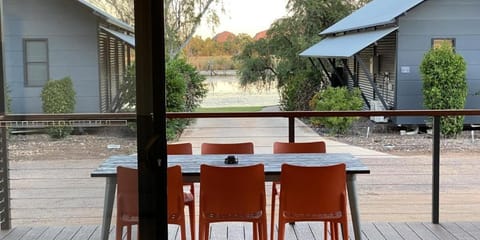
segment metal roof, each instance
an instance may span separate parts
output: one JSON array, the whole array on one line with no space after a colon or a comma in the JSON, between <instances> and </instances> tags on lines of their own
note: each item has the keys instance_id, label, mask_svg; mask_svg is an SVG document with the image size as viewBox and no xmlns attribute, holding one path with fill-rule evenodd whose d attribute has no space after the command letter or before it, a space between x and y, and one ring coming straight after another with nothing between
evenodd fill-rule
<instances>
[{"instance_id":1,"label":"metal roof","mask_svg":"<svg viewBox=\"0 0 480 240\"><path fill-rule=\"evenodd\" d=\"M85 0L75 0L80 3L84 6L92 10L93 14L100 17L108 23L116 26L125 30L133 33L134 31L134 27L120 20L104 11L93 4Z\"/></svg>"},{"instance_id":2,"label":"metal roof","mask_svg":"<svg viewBox=\"0 0 480 240\"><path fill-rule=\"evenodd\" d=\"M425 1L426 0L374 0L331 26L320 33L322 35L348 31L393 23L397 17L408 11L412 8Z\"/></svg>"},{"instance_id":3,"label":"metal roof","mask_svg":"<svg viewBox=\"0 0 480 240\"><path fill-rule=\"evenodd\" d=\"M324 39L302 52L299 56L305 57L330 58L348 58L359 52L373 43L389 34L390 33L398 29L398 27L391 27L393 28L379 29L374 31L370 31L355 33L332 37L328 37Z\"/></svg>"},{"instance_id":4,"label":"metal roof","mask_svg":"<svg viewBox=\"0 0 480 240\"><path fill-rule=\"evenodd\" d=\"M107 32L118 39L126 43L132 47L135 48L135 37L133 36L118 32L104 27L99 27L103 30Z\"/></svg>"}]
</instances>

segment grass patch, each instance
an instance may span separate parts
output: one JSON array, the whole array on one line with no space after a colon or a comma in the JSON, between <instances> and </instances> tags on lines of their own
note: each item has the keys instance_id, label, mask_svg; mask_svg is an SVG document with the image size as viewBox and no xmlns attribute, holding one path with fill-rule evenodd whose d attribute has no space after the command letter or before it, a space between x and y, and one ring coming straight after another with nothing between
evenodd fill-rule
<instances>
[{"instance_id":1,"label":"grass patch","mask_svg":"<svg viewBox=\"0 0 480 240\"><path fill-rule=\"evenodd\" d=\"M205 108L197 108L195 112L211 113L220 112L255 112L259 111L263 109L263 106L240 106L238 107L225 107Z\"/></svg>"}]
</instances>

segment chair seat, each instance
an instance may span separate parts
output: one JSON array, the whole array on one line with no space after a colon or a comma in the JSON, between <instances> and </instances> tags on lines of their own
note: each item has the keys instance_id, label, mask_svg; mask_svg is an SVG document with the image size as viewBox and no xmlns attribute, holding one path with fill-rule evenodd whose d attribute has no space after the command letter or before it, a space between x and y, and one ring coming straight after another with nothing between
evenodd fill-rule
<instances>
[{"instance_id":1,"label":"chair seat","mask_svg":"<svg viewBox=\"0 0 480 240\"><path fill-rule=\"evenodd\" d=\"M192 193L190 192L183 192L184 197L184 201L185 203L189 202L193 202L194 201L194 197Z\"/></svg>"}]
</instances>

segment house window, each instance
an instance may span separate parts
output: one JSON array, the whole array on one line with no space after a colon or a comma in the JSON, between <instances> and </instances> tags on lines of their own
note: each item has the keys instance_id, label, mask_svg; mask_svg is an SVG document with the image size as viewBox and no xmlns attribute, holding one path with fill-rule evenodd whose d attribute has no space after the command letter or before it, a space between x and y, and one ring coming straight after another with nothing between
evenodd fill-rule
<instances>
[{"instance_id":1,"label":"house window","mask_svg":"<svg viewBox=\"0 0 480 240\"><path fill-rule=\"evenodd\" d=\"M444 44L446 44L452 48L453 49L455 49L455 39L451 38L436 38L432 39L432 46L434 49L438 48Z\"/></svg>"},{"instance_id":2,"label":"house window","mask_svg":"<svg viewBox=\"0 0 480 240\"><path fill-rule=\"evenodd\" d=\"M24 39L24 63L25 81L25 85L31 87L40 87L45 84L49 77L49 73L48 50L48 41L45 39Z\"/></svg>"}]
</instances>

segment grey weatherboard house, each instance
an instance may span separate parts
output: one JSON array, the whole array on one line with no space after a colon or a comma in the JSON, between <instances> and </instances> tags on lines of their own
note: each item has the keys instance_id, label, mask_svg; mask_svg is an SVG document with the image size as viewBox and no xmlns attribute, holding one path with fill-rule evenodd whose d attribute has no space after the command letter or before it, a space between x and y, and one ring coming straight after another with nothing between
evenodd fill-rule
<instances>
[{"instance_id":1,"label":"grey weatherboard house","mask_svg":"<svg viewBox=\"0 0 480 240\"><path fill-rule=\"evenodd\" d=\"M80 113L114 112L118 110L117 98L119 85L122 81L126 68L134 58L133 44L134 46L133 27L115 18L84 0L3 0L4 53L6 82L11 100L11 109L13 113L43 113L40 95L44 83L49 79L60 79L68 76L72 78L76 94L76 101L75 112Z\"/></svg>"},{"instance_id":2,"label":"grey weatherboard house","mask_svg":"<svg viewBox=\"0 0 480 240\"><path fill-rule=\"evenodd\" d=\"M423 109L422 79L419 71L419 67L425 53L435 46L445 42L452 45L457 53L463 56L467 63L467 78L469 91L465 109L480 109L480 96L476 96L480 90L480 1L476 0L374 0L320 33L324 37L321 41L302 52L300 56L311 58L312 62L325 72L333 85L357 86L361 89L367 108L373 110L393 109L397 110L416 109ZM397 124L425 124L425 118L415 117L399 117L391 120ZM478 123L480 119L473 117L465 117L465 124ZM371 118L376 121L385 121L382 117Z\"/></svg>"}]
</instances>

